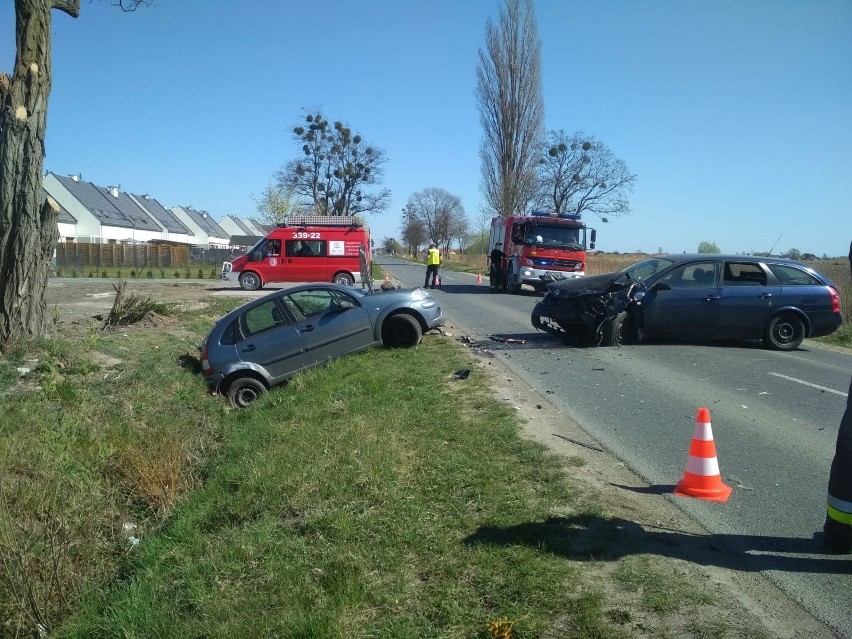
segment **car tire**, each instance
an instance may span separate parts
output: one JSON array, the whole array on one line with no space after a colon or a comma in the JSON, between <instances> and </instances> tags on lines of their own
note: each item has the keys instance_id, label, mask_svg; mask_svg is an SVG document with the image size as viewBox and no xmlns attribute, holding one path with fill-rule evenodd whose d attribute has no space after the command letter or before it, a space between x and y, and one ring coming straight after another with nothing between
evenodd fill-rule
<instances>
[{"instance_id":1,"label":"car tire","mask_svg":"<svg viewBox=\"0 0 852 639\"><path fill-rule=\"evenodd\" d=\"M383 324L382 329L382 341L384 346L388 348L408 348L416 346L420 343L422 336L422 330L418 321L413 316L402 313L387 318Z\"/></svg>"},{"instance_id":2,"label":"car tire","mask_svg":"<svg viewBox=\"0 0 852 639\"><path fill-rule=\"evenodd\" d=\"M354 277L348 273L343 272L335 274L333 281L334 283L339 285L352 286L354 283Z\"/></svg>"},{"instance_id":3,"label":"car tire","mask_svg":"<svg viewBox=\"0 0 852 639\"><path fill-rule=\"evenodd\" d=\"M517 295L521 294L522 288L522 284L518 277L514 275L511 275L507 284L507 290L510 294Z\"/></svg>"},{"instance_id":4,"label":"car tire","mask_svg":"<svg viewBox=\"0 0 852 639\"><path fill-rule=\"evenodd\" d=\"M239 283L242 289L252 291L257 290L262 287L262 282L259 276L255 272L243 272L239 277Z\"/></svg>"},{"instance_id":5,"label":"car tire","mask_svg":"<svg viewBox=\"0 0 852 639\"><path fill-rule=\"evenodd\" d=\"M229 385L227 391L227 395L231 405L235 408L246 408L262 394L266 391L266 386L260 381L253 377L241 377L232 381Z\"/></svg>"},{"instance_id":6,"label":"car tire","mask_svg":"<svg viewBox=\"0 0 852 639\"><path fill-rule=\"evenodd\" d=\"M793 313L782 313L772 318L767 325L763 337L763 342L765 346L773 350L788 351L794 350L800 346L805 336L805 325L801 318L797 315Z\"/></svg>"},{"instance_id":7,"label":"car tire","mask_svg":"<svg viewBox=\"0 0 852 639\"><path fill-rule=\"evenodd\" d=\"M633 331L632 330L631 323L627 311L622 311L609 321L603 326L601 342L601 346L620 346L631 341Z\"/></svg>"}]
</instances>

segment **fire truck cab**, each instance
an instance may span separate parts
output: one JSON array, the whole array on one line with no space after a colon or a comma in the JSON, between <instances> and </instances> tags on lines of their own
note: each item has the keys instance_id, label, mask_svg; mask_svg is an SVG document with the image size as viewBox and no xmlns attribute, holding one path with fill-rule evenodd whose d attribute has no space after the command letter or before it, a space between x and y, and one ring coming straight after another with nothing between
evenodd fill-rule
<instances>
[{"instance_id":1,"label":"fire truck cab","mask_svg":"<svg viewBox=\"0 0 852 639\"><path fill-rule=\"evenodd\" d=\"M362 266L359 251L366 255L367 274L370 267L370 243L369 232L352 216L300 216L287 218L244 254L230 262L223 262L222 280L238 282L244 290L256 290L270 282L333 282L346 285L362 284Z\"/></svg>"},{"instance_id":2,"label":"fire truck cab","mask_svg":"<svg viewBox=\"0 0 852 639\"><path fill-rule=\"evenodd\" d=\"M519 294L524 284L531 286L538 292L544 291L548 283L556 280L577 278L585 275L587 247L593 249L595 245L596 229L588 229L578 215L554 215L543 212L534 212L529 215L513 216L499 216L492 219L489 243L489 254L496 248L504 254L499 270L496 264L491 265L490 276L491 289Z\"/></svg>"}]
</instances>

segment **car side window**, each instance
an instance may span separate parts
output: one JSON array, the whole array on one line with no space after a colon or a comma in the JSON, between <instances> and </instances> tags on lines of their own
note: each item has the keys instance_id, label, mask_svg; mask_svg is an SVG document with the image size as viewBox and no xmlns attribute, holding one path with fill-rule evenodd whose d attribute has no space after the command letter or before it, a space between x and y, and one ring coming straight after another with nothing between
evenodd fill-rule
<instances>
[{"instance_id":1,"label":"car side window","mask_svg":"<svg viewBox=\"0 0 852 639\"><path fill-rule=\"evenodd\" d=\"M686 264L673 269L658 280L668 284L673 289L696 288L705 288L714 286L716 279L716 267L714 263L710 262L699 262Z\"/></svg>"},{"instance_id":2,"label":"car side window","mask_svg":"<svg viewBox=\"0 0 852 639\"><path fill-rule=\"evenodd\" d=\"M223 332L220 341L220 345L232 345L237 344L240 339L240 334L238 326L238 320L233 320Z\"/></svg>"},{"instance_id":3,"label":"car side window","mask_svg":"<svg viewBox=\"0 0 852 639\"><path fill-rule=\"evenodd\" d=\"M284 297L285 304L298 319L303 319L320 316L330 311L336 310L340 308L338 302L333 296L331 291L318 289L309 289L291 293Z\"/></svg>"},{"instance_id":4,"label":"car side window","mask_svg":"<svg viewBox=\"0 0 852 639\"><path fill-rule=\"evenodd\" d=\"M241 317L241 327L245 335L249 337L259 334L280 326L286 325L288 322L282 311L274 300L273 299L253 307L244 312Z\"/></svg>"},{"instance_id":5,"label":"car side window","mask_svg":"<svg viewBox=\"0 0 852 639\"><path fill-rule=\"evenodd\" d=\"M723 282L725 286L766 286L767 282L766 274L762 269L759 264L752 262L727 262L725 265Z\"/></svg>"},{"instance_id":6,"label":"car side window","mask_svg":"<svg viewBox=\"0 0 852 639\"><path fill-rule=\"evenodd\" d=\"M801 269L792 266L773 264L769 267L778 280L785 286L823 286L822 282L817 278L811 274Z\"/></svg>"},{"instance_id":7,"label":"car side window","mask_svg":"<svg viewBox=\"0 0 852 639\"><path fill-rule=\"evenodd\" d=\"M331 291L332 296L335 300L339 309L342 307L341 302L347 302L353 306L360 306L359 302L352 296L342 292L338 291Z\"/></svg>"}]
</instances>

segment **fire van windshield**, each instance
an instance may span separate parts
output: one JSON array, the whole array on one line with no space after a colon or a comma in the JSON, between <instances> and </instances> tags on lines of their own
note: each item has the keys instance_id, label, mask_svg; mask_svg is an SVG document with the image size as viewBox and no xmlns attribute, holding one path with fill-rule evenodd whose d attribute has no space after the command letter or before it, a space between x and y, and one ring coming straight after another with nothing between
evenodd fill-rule
<instances>
[{"instance_id":1,"label":"fire van windshield","mask_svg":"<svg viewBox=\"0 0 852 639\"><path fill-rule=\"evenodd\" d=\"M573 250L583 250L585 246L586 240L586 228L569 228L557 226L534 225L529 228L526 235L526 243L537 246L548 248L557 248Z\"/></svg>"}]
</instances>

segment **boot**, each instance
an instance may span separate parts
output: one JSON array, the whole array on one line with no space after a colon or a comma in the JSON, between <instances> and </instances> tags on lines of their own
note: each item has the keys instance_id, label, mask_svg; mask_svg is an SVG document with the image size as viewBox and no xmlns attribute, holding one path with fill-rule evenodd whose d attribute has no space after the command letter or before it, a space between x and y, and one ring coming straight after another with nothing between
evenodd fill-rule
<instances>
[{"instance_id":1,"label":"boot","mask_svg":"<svg viewBox=\"0 0 852 639\"><path fill-rule=\"evenodd\" d=\"M824 545L827 552L835 554L848 554L852 553L852 526L840 523L827 516L824 526Z\"/></svg>"}]
</instances>

